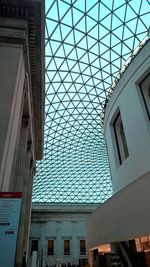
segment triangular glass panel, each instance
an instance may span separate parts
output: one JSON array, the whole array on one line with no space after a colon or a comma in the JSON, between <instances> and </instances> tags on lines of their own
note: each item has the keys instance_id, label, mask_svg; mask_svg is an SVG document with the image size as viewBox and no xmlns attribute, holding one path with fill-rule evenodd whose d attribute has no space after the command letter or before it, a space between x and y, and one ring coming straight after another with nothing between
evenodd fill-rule
<instances>
[{"instance_id":1,"label":"triangular glass panel","mask_svg":"<svg viewBox=\"0 0 150 267\"><path fill-rule=\"evenodd\" d=\"M79 0L74 2L74 7L75 7L83 12L85 12L85 6L83 0Z\"/></svg>"},{"instance_id":2,"label":"triangular glass panel","mask_svg":"<svg viewBox=\"0 0 150 267\"><path fill-rule=\"evenodd\" d=\"M91 37L89 35L88 37L88 48L90 52L94 52L92 51L93 45L94 47L96 43L97 45L97 41Z\"/></svg>"},{"instance_id":3,"label":"triangular glass panel","mask_svg":"<svg viewBox=\"0 0 150 267\"><path fill-rule=\"evenodd\" d=\"M49 18L56 20L58 19L58 12L57 5L56 1L53 1L53 3L48 10L47 14L46 12L46 17ZM46 1L46 5L47 7L48 0Z\"/></svg>"},{"instance_id":4,"label":"triangular glass panel","mask_svg":"<svg viewBox=\"0 0 150 267\"><path fill-rule=\"evenodd\" d=\"M52 51L49 40L46 44L45 49L45 54L51 56L52 56Z\"/></svg>"},{"instance_id":5,"label":"triangular glass panel","mask_svg":"<svg viewBox=\"0 0 150 267\"><path fill-rule=\"evenodd\" d=\"M149 27L145 28L145 22L149 20L150 22L150 15L148 16L144 16L146 17L142 19L145 19L143 21L139 20L138 21L138 29L137 33L140 33L145 32L149 29L147 28Z\"/></svg>"},{"instance_id":6,"label":"triangular glass panel","mask_svg":"<svg viewBox=\"0 0 150 267\"><path fill-rule=\"evenodd\" d=\"M78 47L79 45L79 44L82 38L83 39L85 36L85 34L77 29L75 27L74 31L75 37L75 41L77 45Z\"/></svg>"},{"instance_id":7,"label":"triangular glass panel","mask_svg":"<svg viewBox=\"0 0 150 267\"><path fill-rule=\"evenodd\" d=\"M136 5L135 3L132 4L131 2L131 8L129 4L127 7L127 10L126 17L132 19L136 17L139 11L140 3L142 1L136 1ZM132 8L132 5L134 5L134 8Z\"/></svg>"},{"instance_id":8,"label":"triangular glass panel","mask_svg":"<svg viewBox=\"0 0 150 267\"><path fill-rule=\"evenodd\" d=\"M82 20L83 15L84 16L83 12L80 11L80 10L73 7L72 11L73 17L72 16L74 25L71 26L75 26L78 22L81 18Z\"/></svg>"},{"instance_id":9,"label":"triangular glass panel","mask_svg":"<svg viewBox=\"0 0 150 267\"><path fill-rule=\"evenodd\" d=\"M135 19L133 19L128 22L126 22L126 26L127 24L128 28L131 28L133 32L135 32L137 25L137 21L139 23L136 17Z\"/></svg>"},{"instance_id":10,"label":"triangular glass panel","mask_svg":"<svg viewBox=\"0 0 150 267\"><path fill-rule=\"evenodd\" d=\"M150 15L150 14L146 14L149 9L150 9L150 2L148 1L142 1L141 9L140 10L140 14L145 14L147 16L148 16L149 19ZM143 18L146 16L142 16L140 17L144 20L142 21L149 21L144 19L146 18Z\"/></svg>"},{"instance_id":11,"label":"triangular glass panel","mask_svg":"<svg viewBox=\"0 0 150 267\"><path fill-rule=\"evenodd\" d=\"M85 21L86 24L87 32L91 32L92 29L97 26L97 25L96 21L92 19L92 18L87 15L86 18L86 23Z\"/></svg>"},{"instance_id":12,"label":"triangular glass panel","mask_svg":"<svg viewBox=\"0 0 150 267\"><path fill-rule=\"evenodd\" d=\"M103 5L103 2L100 6L100 22L108 16L110 15L110 10L105 6L105 2Z\"/></svg>"},{"instance_id":13,"label":"triangular glass panel","mask_svg":"<svg viewBox=\"0 0 150 267\"><path fill-rule=\"evenodd\" d=\"M61 42L61 36L60 27L56 27L58 28L51 34L51 40L53 40Z\"/></svg>"},{"instance_id":14,"label":"triangular glass panel","mask_svg":"<svg viewBox=\"0 0 150 267\"><path fill-rule=\"evenodd\" d=\"M85 34L86 32L85 21L85 17L84 17L76 24L75 29L76 29L80 31Z\"/></svg>"},{"instance_id":15,"label":"triangular glass panel","mask_svg":"<svg viewBox=\"0 0 150 267\"><path fill-rule=\"evenodd\" d=\"M70 14L70 6L69 8L68 4L64 3L66 2L59 1L59 14L61 21L63 17L66 16L68 17L66 18L70 17L68 15L69 12Z\"/></svg>"},{"instance_id":16,"label":"triangular glass panel","mask_svg":"<svg viewBox=\"0 0 150 267\"><path fill-rule=\"evenodd\" d=\"M62 38L65 42L65 40L67 36L68 34L69 36L69 34L72 30L72 28L66 25L65 26L62 22L61 26Z\"/></svg>"},{"instance_id":17,"label":"triangular glass panel","mask_svg":"<svg viewBox=\"0 0 150 267\"><path fill-rule=\"evenodd\" d=\"M48 31L49 32L48 37L51 38L52 38L52 33L58 30L58 23L59 22L55 21L49 19L46 19L46 28ZM51 29L50 31L48 30Z\"/></svg>"},{"instance_id":18,"label":"triangular glass panel","mask_svg":"<svg viewBox=\"0 0 150 267\"><path fill-rule=\"evenodd\" d=\"M82 58L85 54L86 53L85 49L78 47L76 49L78 57L79 60L83 59Z\"/></svg>"},{"instance_id":19,"label":"triangular glass panel","mask_svg":"<svg viewBox=\"0 0 150 267\"><path fill-rule=\"evenodd\" d=\"M60 65L63 60L62 58L60 61L60 58L55 58L55 62L54 60L51 60L47 71L50 71L48 70L52 71L56 71L58 69L58 65L59 67Z\"/></svg>"},{"instance_id":20,"label":"triangular glass panel","mask_svg":"<svg viewBox=\"0 0 150 267\"><path fill-rule=\"evenodd\" d=\"M64 47L61 45L57 51L56 56L56 57L65 58L65 54Z\"/></svg>"},{"instance_id":21,"label":"triangular glass panel","mask_svg":"<svg viewBox=\"0 0 150 267\"><path fill-rule=\"evenodd\" d=\"M70 58L69 57L71 52L74 48L72 45L68 44L65 43L64 46L65 51L66 55L66 57Z\"/></svg>"},{"instance_id":22,"label":"triangular glass panel","mask_svg":"<svg viewBox=\"0 0 150 267\"><path fill-rule=\"evenodd\" d=\"M98 29L99 25L95 24L95 27L91 29L93 30L89 31L88 35L92 38L95 39L95 43L97 39L98 41L99 38L98 33Z\"/></svg>"},{"instance_id":23,"label":"triangular glass panel","mask_svg":"<svg viewBox=\"0 0 150 267\"><path fill-rule=\"evenodd\" d=\"M72 31L71 31L65 40L65 43L67 43L71 45L74 45L74 36Z\"/></svg>"}]
</instances>

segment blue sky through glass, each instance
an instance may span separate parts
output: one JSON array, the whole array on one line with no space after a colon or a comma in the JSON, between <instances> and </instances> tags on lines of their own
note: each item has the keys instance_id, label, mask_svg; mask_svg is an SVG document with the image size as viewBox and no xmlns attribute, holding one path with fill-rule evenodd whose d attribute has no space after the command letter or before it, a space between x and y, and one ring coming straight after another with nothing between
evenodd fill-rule
<instances>
[{"instance_id":1,"label":"blue sky through glass","mask_svg":"<svg viewBox=\"0 0 150 267\"><path fill-rule=\"evenodd\" d=\"M45 117L44 144L44 157L42 161L37 163L37 172L34 180L33 197L33 201L41 202L70 203L98 203L103 202L112 195L112 190L106 143L103 134L103 129L101 117L107 95L114 80L126 61L143 38L149 34L150 8L150 4L148 0L103 0L99 1L91 0L48 0L45 2L46 10L45 43Z\"/></svg>"}]
</instances>

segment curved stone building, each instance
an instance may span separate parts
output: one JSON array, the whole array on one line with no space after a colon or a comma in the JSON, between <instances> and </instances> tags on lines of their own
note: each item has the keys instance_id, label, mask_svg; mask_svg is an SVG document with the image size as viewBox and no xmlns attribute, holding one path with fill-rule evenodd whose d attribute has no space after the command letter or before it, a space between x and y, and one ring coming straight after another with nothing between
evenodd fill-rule
<instances>
[{"instance_id":1,"label":"curved stone building","mask_svg":"<svg viewBox=\"0 0 150 267\"><path fill-rule=\"evenodd\" d=\"M149 228L150 215L149 211L150 207L150 196L149 192L150 184L150 129L149 125L150 115L150 43L148 40L140 50L123 73L110 98L106 108L106 112L104 122L104 131L107 142L113 189L114 193L112 197L96 209L93 214L89 217L87 225L87 244L89 252L90 266L98 266L99 262L105 261L113 261L113 253L120 256L117 267L124 263L129 264L126 266L149 266L150 259L149 254L150 226Z\"/></svg>"}]
</instances>

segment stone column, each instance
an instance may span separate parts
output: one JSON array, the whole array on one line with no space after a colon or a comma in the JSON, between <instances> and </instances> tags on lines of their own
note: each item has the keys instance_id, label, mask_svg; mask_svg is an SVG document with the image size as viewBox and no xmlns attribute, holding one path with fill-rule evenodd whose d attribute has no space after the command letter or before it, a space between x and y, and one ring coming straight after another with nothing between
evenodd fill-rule
<instances>
[{"instance_id":1,"label":"stone column","mask_svg":"<svg viewBox=\"0 0 150 267\"><path fill-rule=\"evenodd\" d=\"M34 166L34 162L31 158L31 151L28 151L28 155L26 169L26 176L24 186L24 203L25 201L24 210L25 214L24 215L24 237L25 235L24 244L24 248L27 252L28 247L27 249L29 234L29 230L31 215L31 208L32 202L31 204L32 196L32 188L33 184Z\"/></svg>"},{"instance_id":2,"label":"stone column","mask_svg":"<svg viewBox=\"0 0 150 267\"><path fill-rule=\"evenodd\" d=\"M88 252L88 265L89 267L93 267L94 263L93 265L93 252L94 251L90 250Z\"/></svg>"},{"instance_id":3,"label":"stone column","mask_svg":"<svg viewBox=\"0 0 150 267\"><path fill-rule=\"evenodd\" d=\"M29 179L28 184L29 182L27 195L26 208L26 214L28 214L27 218L26 216L25 231L26 241L25 245L26 251L26 255L28 254L29 246L29 241L30 229L31 217L32 201L32 193L33 183L33 179L35 172L35 166L34 166L35 164L33 160L30 160L30 166Z\"/></svg>"},{"instance_id":4,"label":"stone column","mask_svg":"<svg viewBox=\"0 0 150 267\"><path fill-rule=\"evenodd\" d=\"M14 173L13 185L12 186L12 191L21 192L23 192L24 188L23 189L24 184L25 168L25 164L27 145L28 136L29 126L29 117L27 116L23 116L22 121L20 133L19 143L17 156L15 168Z\"/></svg>"},{"instance_id":5,"label":"stone column","mask_svg":"<svg viewBox=\"0 0 150 267\"><path fill-rule=\"evenodd\" d=\"M0 166L0 191L9 191L9 189L11 178L11 174L14 156L15 150L18 134L20 117L20 113L22 101L23 90L25 71L24 61L23 54L23 45L15 44L9 44L1 42L1 38L0 41L0 86L0 98L1 102L0 109Z\"/></svg>"},{"instance_id":6,"label":"stone column","mask_svg":"<svg viewBox=\"0 0 150 267\"><path fill-rule=\"evenodd\" d=\"M57 236L56 245L56 256L57 258L61 256L63 252L63 242L64 242L62 238L62 221L56 221L56 232Z\"/></svg>"},{"instance_id":7,"label":"stone column","mask_svg":"<svg viewBox=\"0 0 150 267\"><path fill-rule=\"evenodd\" d=\"M16 266L20 266L22 262L22 258L24 254L25 250L24 245L24 239L25 239L24 235L24 231L26 212L25 208L26 206L26 190L27 192L26 185L26 179L27 181L29 175L27 172L27 168L29 168L28 164L29 165L28 161L29 161L28 156L27 149L27 145L29 133L29 124L30 126L29 120L29 116L27 116L23 115L20 133L20 137L19 142L18 151L15 168L14 175L13 187L13 191L17 191L22 192L22 199L21 212L19 228L18 235L17 249L16 260Z\"/></svg>"},{"instance_id":8,"label":"stone column","mask_svg":"<svg viewBox=\"0 0 150 267\"><path fill-rule=\"evenodd\" d=\"M28 149L28 144L27 146L26 154L25 167L25 173L24 180L23 191L22 208L22 214L21 219L22 217L21 223L23 231L23 235L21 247L22 247L22 255L24 254L27 248L26 249L27 241L27 237L26 233L28 228L28 225L27 225L29 221L29 215L27 207L28 193L28 191L31 191L30 186L30 157L31 152Z\"/></svg>"},{"instance_id":9,"label":"stone column","mask_svg":"<svg viewBox=\"0 0 150 267\"><path fill-rule=\"evenodd\" d=\"M20 112L20 118L19 125L18 129L17 138L14 155L13 162L11 177L10 188L9 186L9 191L19 191L19 189L17 185L18 175L18 170L20 162L20 157L22 153L21 148L21 144L22 140L24 133L23 135L24 128L28 128L28 123L26 122L25 124L25 117L27 121L28 117L27 115L25 116L23 117L23 111L25 106L27 102L27 90L26 81L25 79L23 94L22 98L22 102Z\"/></svg>"},{"instance_id":10,"label":"stone column","mask_svg":"<svg viewBox=\"0 0 150 267\"><path fill-rule=\"evenodd\" d=\"M72 250L74 254L73 253L72 258L73 264L77 264L75 265L79 264L79 237L77 240L77 223L76 221L72 221Z\"/></svg>"}]
</instances>

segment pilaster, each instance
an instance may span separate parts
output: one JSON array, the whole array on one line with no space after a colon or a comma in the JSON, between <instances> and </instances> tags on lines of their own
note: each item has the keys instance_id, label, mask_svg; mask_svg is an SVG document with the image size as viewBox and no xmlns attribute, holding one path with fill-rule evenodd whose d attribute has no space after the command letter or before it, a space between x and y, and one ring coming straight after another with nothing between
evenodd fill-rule
<instances>
[{"instance_id":1,"label":"pilaster","mask_svg":"<svg viewBox=\"0 0 150 267\"><path fill-rule=\"evenodd\" d=\"M23 90L25 69L24 66L23 53L23 49L22 45L18 45L10 44L12 45L5 44L0 42L0 81L1 79L0 88L0 97L1 101L0 110L0 130L1 128L0 135L0 187L1 191L8 191L10 184L13 161L19 128L20 114L21 105L22 101Z\"/></svg>"}]
</instances>

